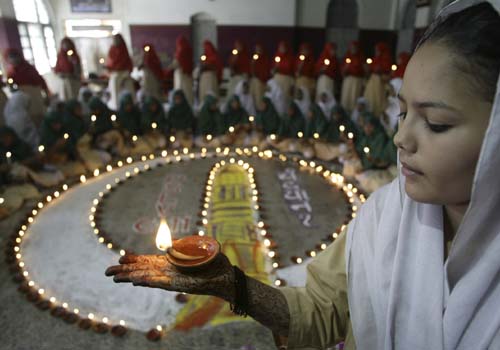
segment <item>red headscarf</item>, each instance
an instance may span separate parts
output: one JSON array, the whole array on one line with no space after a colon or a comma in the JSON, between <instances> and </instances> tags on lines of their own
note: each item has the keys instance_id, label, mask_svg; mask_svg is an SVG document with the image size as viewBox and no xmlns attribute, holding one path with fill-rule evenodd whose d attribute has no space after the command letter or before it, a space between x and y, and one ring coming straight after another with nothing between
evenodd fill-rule
<instances>
[{"instance_id":1,"label":"red headscarf","mask_svg":"<svg viewBox=\"0 0 500 350\"><path fill-rule=\"evenodd\" d=\"M176 47L175 58L179 64L180 67L183 73L186 74L191 75L193 70L193 52L189 42L184 36L179 36L176 41Z\"/></svg>"},{"instance_id":2,"label":"red headscarf","mask_svg":"<svg viewBox=\"0 0 500 350\"><path fill-rule=\"evenodd\" d=\"M145 43L143 47L143 65L150 70L155 75L157 79L161 80L164 78L161 63L153 45L149 43Z\"/></svg>"},{"instance_id":3,"label":"red headscarf","mask_svg":"<svg viewBox=\"0 0 500 350\"><path fill-rule=\"evenodd\" d=\"M403 78L406 68L411 56L408 52L401 52L398 56L398 61L397 68L396 70L392 72L392 78Z\"/></svg>"},{"instance_id":4,"label":"red headscarf","mask_svg":"<svg viewBox=\"0 0 500 350\"><path fill-rule=\"evenodd\" d=\"M49 90L44 79L38 72L35 67L25 60L22 54L19 50L14 48L11 48L6 50L4 54L5 60L8 64L7 74L7 78L13 79L13 82L19 86L28 85L37 86L47 91ZM15 65L8 63L8 57L16 55L20 58L20 64Z\"/></svg>"},{"instance_id":5,"label":"red headscarf","mask_svg":"<svg viewBox=\"0 0 500 350\"><path fill-rule=\"evenodd\" d=\"M338 67L338 63L337 58L335 53L336 51L336 43L326 42L322 52L315 66L315 73L318 77L321 73L333 78L334 80L339 72ZM335 52L332 54L331 52Z\"/></svg>"},{"instance_id":6,"label":"red headscarf","mask_svg":"<svg viewBox=\"0 0 500 350\"><path fill-rule=\"evenodd\" d=\"M381 74L390 74L391 72L392 60L390 50L388 46L385 42L380 42L375 45L376 53L372 63L370 67L372 73Z\"/></svg>"},{"instance_id":7,"label":"red headscarf","mask_svg":"<svg viewBox=\"0 0 500 350\"><path fill-rule=\"evenodd\" d=\"M237 40L234 44L233 51L237 49L237 52L232 52L230 57L228 61L230 67L231 67L235 74L250 74L250 59L247 48L241 41Z\"/></svg>"},{"instance_id":8,"label":"red headscarf","mask_svg":"<svg viewBox=\"0 0 500 350\"><path fill-rule=\"evenodd\" d=\"M80 72L81 70L81 62L74 43L70 38L66 37L61 40L60 47L57 58L56 66L54 68L55 73L75 74L75 68L78 67L77 71ZM68 48L64 48L65 45Z\"/></svg>"},{"instance_id":9,"label":"red headscarf","mask_svg":"<svg viewBox=\"0 0 500 350\"><path fill-rule=\"evenodd\" d=\"M204 55L206 56L206 60L201 64L207 69L211 69L216 71L217 77L220 82L222 79L223 68L223 64L215 47L209 40L205 40L203 44L204 46Z\"/></svg>"},{"instance_id":10,"label":"red headscarf","mask_svg":"<svg viewBox=\"0 0 500 350\"><path fill-rule=\"evenodd\" d=\"M125 43L123 37L119 34L117 34L113 37L120 41L116 45L113 43L109 50L107 60L106 67L111 71L132 71L133 67L132 61L130 57Z\"/></svg>"},{"instance_id":11,"label":"red headscarf","mask_svg":"<svg viewBox=\"0 0 500 350\"><path fill-rule=\"evenodd\" d=\"M278 73L282 74L287 75L293 76L294 72L294 58L288 45L285 41L281 41L278 46L278 50L277 50L274 59L273 67L275 67ZM283 46L285 49L284 53L280 52L279 48ZM279 58L279 62L277 62L277 58Z\"/></svg>"},{"instance_id":12,"label":"red headscarf","mask_svg":"<svg viewBox=\"0 0 500 350\"><path fill-rule=\"evenodd\" d=\"M342 63L342 69L344 77L349 76L364 77L364 71L363 67L364 61L364 55L362 54L360 46L358 41L352 41L348 50L347 51ZM356 52L353 52L352 48L357 48Z\"/></svg>"},{"instance_id":13,"label":"red headscarf","mask_svg":"<svg viewBox=\"0 0 500 350\"><path fill-rule=\"evenodd\" d=\"M299 48L299 52L296 57L295 62L295 70L299 75L308 77L313 78L315 70L315 61L313 56L311 47L309 43L302 43ZM303 60L300 59L303 58Z\"/></svg>"},{"instance_id":14,"label":"red headscarf","mask_svg":"<svg viewBox=\"0 0 500 350\"><path fill-rule=\"evenodd\" d=\"M252 69L252 74L264 83L265 83L270 79L271 71L271 63L269 58L262 45L257 43L255 46L255 52L253 55L251 63Z\"/></svg>"}]
</instances>

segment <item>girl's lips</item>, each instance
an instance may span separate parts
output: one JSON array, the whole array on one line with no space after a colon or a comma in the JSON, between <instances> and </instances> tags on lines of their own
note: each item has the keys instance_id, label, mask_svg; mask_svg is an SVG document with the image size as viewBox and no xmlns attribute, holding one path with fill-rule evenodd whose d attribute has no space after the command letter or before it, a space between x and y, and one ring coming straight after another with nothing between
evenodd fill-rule
<instances>
[{"instance_id":1,"label":"girl's lips","mask_svg":"<svg viewBox=\"0 0 500 350\"><path fill-rule=\"evenodd\" d=\"M402 166L402 170L401 170L404 176L410 176L423 175L423 173L407 165L406 163L402 162L401 161Z\"/></svg>"}]
</instances>

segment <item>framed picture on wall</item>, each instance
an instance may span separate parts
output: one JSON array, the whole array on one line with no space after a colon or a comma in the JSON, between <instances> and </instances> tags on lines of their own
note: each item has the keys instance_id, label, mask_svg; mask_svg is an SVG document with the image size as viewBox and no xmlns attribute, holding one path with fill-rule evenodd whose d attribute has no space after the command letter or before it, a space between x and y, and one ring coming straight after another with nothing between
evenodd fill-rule
<instances>
[{"instance_id":1,"label":"framed picture on wall","mask_svg":"<svg viewBox=\"0 0 500 350\"><path fill-rule=\"evenodd\" d=\"M111 0L70 0L71 6L71 11L74 13L111 13L112 11L111 4Z\"/></svg>"}]
</instances>

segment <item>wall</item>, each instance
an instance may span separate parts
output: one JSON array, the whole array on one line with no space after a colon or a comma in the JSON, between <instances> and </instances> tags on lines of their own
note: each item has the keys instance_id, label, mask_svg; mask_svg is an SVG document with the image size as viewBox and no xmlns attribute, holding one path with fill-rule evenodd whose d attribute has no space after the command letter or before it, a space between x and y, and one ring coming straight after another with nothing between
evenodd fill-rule
<instances>
[{"instance_id":1,"label":"wall","mask_svg":"<svg viewBox=\"0 0 500 350\"><path fill-rule=\"evenodd\" d=\"M328 5L330 1L328 0L297 0L297 14L296 23L298 27L317 28L325 28Z\"/></svg>"}]
</instances>

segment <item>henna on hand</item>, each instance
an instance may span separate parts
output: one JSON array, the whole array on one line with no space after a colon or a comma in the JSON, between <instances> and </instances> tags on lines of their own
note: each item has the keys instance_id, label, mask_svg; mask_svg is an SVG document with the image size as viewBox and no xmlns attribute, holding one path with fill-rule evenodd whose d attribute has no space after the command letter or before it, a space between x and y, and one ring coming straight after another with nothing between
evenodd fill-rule
<instances>
[{"instance_id":1,"label":"henna on hand","mask_svg":"<svg viewBox=\"0 0 500 350\"><path fill-rule=\"evenodd\" d=\"M219 255L206 269L185 273L178 270L170 264L165 255L125 255L119 259L120 265L111 266L105 271L106 276L114 276L113 280L118 283L129 282L136 286L141 286L194 294L215 296L234 304L235 292L234 271L227 257L223 253ZM248 308L248 315L280 335L287 336L290 320L288 306L284 295L277 289L250 277L246 276L247 280Z\"/></svg>"}]
</instances>

